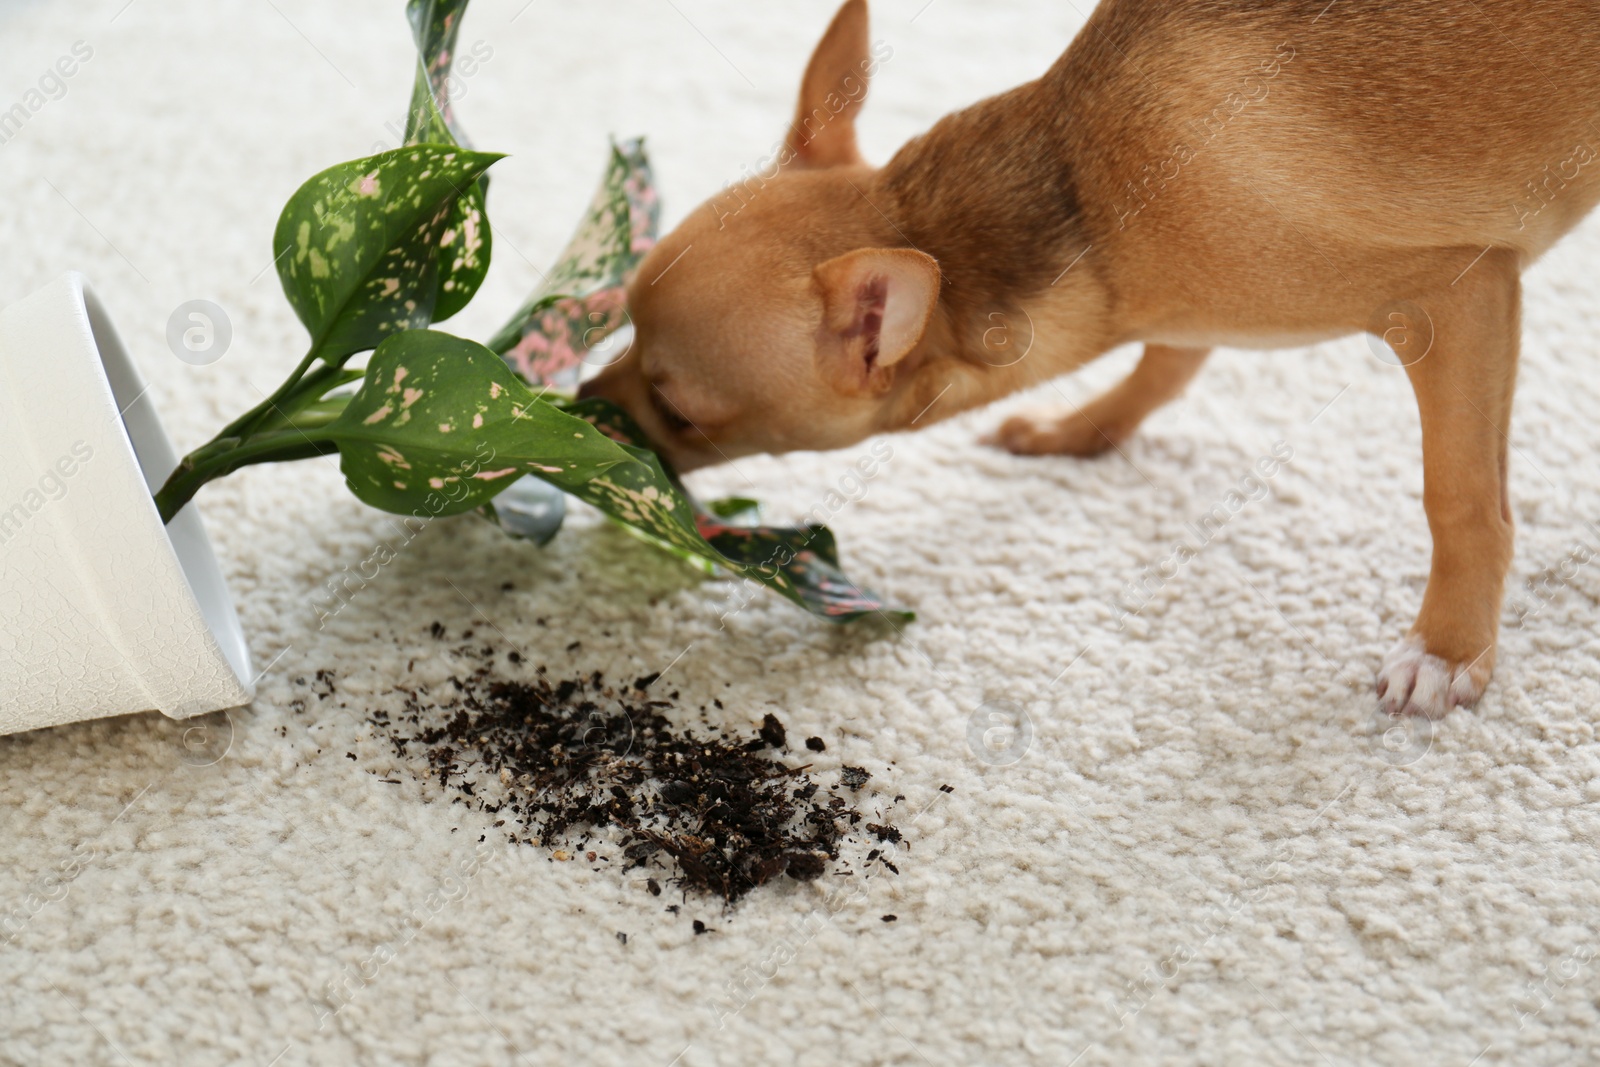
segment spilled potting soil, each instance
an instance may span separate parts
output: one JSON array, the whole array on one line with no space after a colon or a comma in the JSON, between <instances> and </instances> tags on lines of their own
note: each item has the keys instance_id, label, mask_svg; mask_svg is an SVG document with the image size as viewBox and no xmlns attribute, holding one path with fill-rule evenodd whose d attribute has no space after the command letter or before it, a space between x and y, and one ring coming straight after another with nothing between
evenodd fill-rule
<instances>
[{"instance_id":1,"label":"spilled potting soil","mask_svg":"<svg viewBox=\"0 0 1600 1067\"><path fill-rule=\"evenodd\" d=\"M719 897L728 904L782 876L802 881L898 871L882 845L901 841L901 834L880 814L862 814L870 772L856 766L825 774L790 756L787 729L772 713L749 735L710 724L709 717L727 711L717 699L714 713L701 709L699 726L686 725L676 691L659 695L654 675L615 685L598 673L553 681L544 667L510 678L495 669L493 650L468 646L456 654L483 664L432 694L424 687L396 690L404 702L398 713L376 712L368 720L395 746L396 755L412 767L425 760L425 775L459 800L492 816L511 841L546 848L556 860L578 860L649 872L646 890L659 896L663 881L688 893ZM822 752L821 738L809 738L804 747ZM514 652L507 657L515 669L522 659Z\"/></svg>"}]
</instances>

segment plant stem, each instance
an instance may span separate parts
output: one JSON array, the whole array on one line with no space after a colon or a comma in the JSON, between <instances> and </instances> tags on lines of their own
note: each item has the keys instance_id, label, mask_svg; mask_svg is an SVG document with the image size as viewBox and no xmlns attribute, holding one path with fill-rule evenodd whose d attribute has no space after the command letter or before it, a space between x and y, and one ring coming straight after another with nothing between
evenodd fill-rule
<instances>
[{"instance_id":1,"label":"plant stem","mask_svg":"<svg viewBox=\"0 0 1600 1067\"><path fill-rule=\"evenodd\" d=\"M307 432L299 427L272 431L241 440L237 438L219 438L184 458L154 499L163 523L169 523L205 484L246 466L262 463L295 461L338 452L338 446L331 437Z\"/></svg>"},{"instance_id":2,"label":"plant stem","mask_svg":"<svg viewBox=\"0 0 1600 1067\"><path fill-rule=\"evenodd\" d=\"M313 346L285 381L274 393L223 429L217 436L218 440L230 437L243 438L253 433L276 413L280 412L280 404L293 394L300 392L299 387L318 358L317 347Z\"/></svg>"},{"instance_id":3,"label":"plant stem","mask_svg":"<svg viewBox=\"0 0 1600 1067\"><path fill-rule=\"evenodd\" d=\"M251 464L299 460L337 452L337 446L322 432L339 417L351 397L321 395L357 376L332 365L309 371L316 358L315 346L289 378L273 395L225 428L216 437L184 458L154 497L163 522L168 524L205 484Z\"/></svg>"}]
</instances>

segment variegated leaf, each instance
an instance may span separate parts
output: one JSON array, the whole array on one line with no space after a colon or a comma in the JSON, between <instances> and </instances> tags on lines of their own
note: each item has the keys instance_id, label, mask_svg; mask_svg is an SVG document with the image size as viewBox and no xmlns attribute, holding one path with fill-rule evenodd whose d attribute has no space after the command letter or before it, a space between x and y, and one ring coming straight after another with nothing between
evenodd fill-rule
<instances>
[{"instance_id":1,"label":"variegated leaf","mask_svg":"<svg viewBox=\"0 0 1600 1067\"><path fill-rule=\"evenodd\" d=\"M469 149L472 145L455 121L450 96L450 81L460 28L469 0L408 0L407 11L418 53L418 75L407 125L407 143L429 143L456 144Z\"/></svg>"},{"instance_id":2,"label":"variegated leaf","mask_svg":"<svg viewBox=\"0 0 1600 1067\"><path fill-rule=\"evenodd\" d=\"M816 614L840 621L885 611L881 602L843 576L832 537L822 526L783 531L731 526L696 514L694 505L652 451L633 443L643 436L624 412L602 401L583 401L565 411L528 389L496 355L483 346L437 331L415 330L387 339L372 356L361 388L324 434L341 452L341 465L353 494L369 504L397 514L435 517L461 513L484 505L514 479L529 474L587 502L656 543L696 562L720 566L775 590Z\"/></svg>"},{"instance_id":3,"label":"variegated leaf","mask_svg":"<svg viewBox=\"0 0 1600 1067\"><path fill-rule=\"evenodd\" d=\"M582 222L555 265L527 301L489 343L529 384L570 389L576 385L578 369L586 355L626 322L624 289L643 257L655 245L660 221L660 202L641 138L615 144L605 175Z\"/></svg>"},{"instance_id":4,"label":"variegated leaf","mask_svg":"<svg viewBox=\"0 0 1600 1067\"><path fill-rule=\"evenodd\" d=\"M486 241L487 222L476 232L453 232L449 224L457 202L500 155L472 152L450 146L417 145L338 165L311 178L293 195L280 217L274 239L277 269L287 298L313 337L313 349L326 363L337 364L403 330L429 326L449 275L441 277L440 258L455 256L452 245Z\"/></svg>"},{"instance_id":5,"label":"variegated leaf","mask_svg":"<svg viewBox=\"0 0 1600 1067\"><path fill-rule=\"evenodd\" d=\"M624 288L646 252L655 244L660 222L660 203L642 140L633 139L614 146L607 169L584 220L541 286L490 343L531 386L575 387L580 364L626 323ZM485 509L485 516L515 537L546 543L557 533L565 515L565 496L533 478L524 478L507 491L505 500Z\"/></svg>"},{"instance_id":6,"label":"variegated leaf","mask_svg":"<svg viewBox=\"0 0 1600 1067\"><path fill-rule=\"evenodd\" d=\"M482 506L519 476L531 473L569 492L582 492L629 460L603 432L535 397L493 353L477 343L432 330L411 330L387 339L372 356L362 386L325 433L340 448L342 469L354 495L373 506L398 514L453 515Z\"/></svg>"},{"instance_id":7,"label":"variegated leaf","mask_svg":"<svg viewBox=\"0 0 1600 1067\"><path fill-rule=\"evenodd\" d=\"M766 585L813 613L840 622L873 615L900 622L912 621L914 613L893 605L849 579L840 566L835 538L825 526L779 527L733 523L734 518L753 518L760 508L756 501L734 497L702 508L672 472L662 466L641 427L621 408L601 398L561 404L566 411L591 423L656 472L691 509L697 540L714 550L710 555L697 545L688 547L649 528L641 529L651 540L681 557L714 562L747 579Z\"/></svg>"},{"instance_id":8,"label":"variegated leaf","mask_svg":"<svg viewBox=\"0 0 1600 1067\"><path fill-rule=\"evenodd\" d=\"M418 52L418 66L407 123L406 144L442 144L472 147L455 119L449 91L459 30L469 0L409 0L407 10ZM439 295L433 312L433 322L443 322L464 308L476 293L488 271L492 253L492 234L485 217L488 178L485 174L455 202L440 241L444 254L440 263Z\"/></svg>"}]
</instances>

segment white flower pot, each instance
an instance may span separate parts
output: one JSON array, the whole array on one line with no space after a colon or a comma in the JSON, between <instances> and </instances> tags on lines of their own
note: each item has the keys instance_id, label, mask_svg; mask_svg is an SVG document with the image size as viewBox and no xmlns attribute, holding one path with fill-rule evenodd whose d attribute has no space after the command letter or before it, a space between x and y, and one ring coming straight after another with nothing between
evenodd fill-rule
<instances>
[{"instance_id":1,"label":"white flower pot","mask_svg":"<svg viewBox=\"0 0 1600 1067\"><path fill-rule=\"evenodd\" d=\"M151 497L178 462L145 391L145 385L103 308L80 275L70 273L0 314L0 734L155 709L177 719L247 704L254 694L248 649L209 541L193 503L164 528Z\"/></svg>"}]
</instances>

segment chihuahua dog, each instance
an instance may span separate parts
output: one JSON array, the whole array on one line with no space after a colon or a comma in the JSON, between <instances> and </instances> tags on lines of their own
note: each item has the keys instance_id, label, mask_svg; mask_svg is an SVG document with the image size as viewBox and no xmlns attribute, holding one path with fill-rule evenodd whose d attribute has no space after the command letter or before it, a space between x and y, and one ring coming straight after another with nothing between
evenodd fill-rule
<instances>
[{"instance_id":1,"label":"chihuahua dog","mask_svg":"<svg viewBox=\"0 0 1600 1067\"><path fill-rule=\"evenodd\" d=\"M1376 694L1387 713L1439 717L1479 699L1492 673L1504 582L1514 550L1506 458L1520 335L1520 274L1600 200L1600 6L1585 0L1106 0L1044 77L944 118L877 169L862 160L854 128L869 77L884 57L870 43L866 0L848 0L827 31L805 72L797 115L771 165L702 206L649 254L628 292L635 344L583 390L626 406L681 471L755 452L842 448L873 434L919 427L1069 371L1122 343L1144 341L1144 355L1128 379L1082 408L1017 415L1000 426L993 441L1016 454L1090 456L1117 445L1193 379L1212 346L1289 347L1366 331L1388 340L1414 388L1423 431L1424 503L1434 546L1429 581L1415 625L1380 664Z\"/></svg>"}]
</instances>

